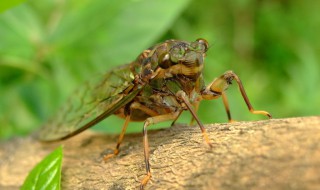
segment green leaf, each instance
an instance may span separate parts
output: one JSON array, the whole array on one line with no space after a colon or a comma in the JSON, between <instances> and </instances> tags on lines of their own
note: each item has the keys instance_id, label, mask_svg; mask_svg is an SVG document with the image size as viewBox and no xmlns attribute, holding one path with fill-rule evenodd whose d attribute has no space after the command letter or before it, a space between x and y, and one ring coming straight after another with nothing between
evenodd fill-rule
<instances>
[{"instance_id":1,"label":"green leaf","mask_svg":"<svg viewBox=\"0 0 320 190\"><path fill-rule=\"evenodd\" d=\"M0 4L0 13L6 10L19 4L25 1L26 0L13 0L9 1L2 1Z\"/></svg>"},{"instance_id":2,"label":"green leaf","mask_svg":"<svg viewBox=\"0 0 320 190\"><path fill-rule=\"evenodd\" d=\"M63 153L62 152L62 148L61 146L55 150L50 154L34 167L34 169L30 172L23 185L20 190L34 190L43 189L60 190L61 188L60 183L61 185L61 169Z\"/></svg>"}]
</instances>

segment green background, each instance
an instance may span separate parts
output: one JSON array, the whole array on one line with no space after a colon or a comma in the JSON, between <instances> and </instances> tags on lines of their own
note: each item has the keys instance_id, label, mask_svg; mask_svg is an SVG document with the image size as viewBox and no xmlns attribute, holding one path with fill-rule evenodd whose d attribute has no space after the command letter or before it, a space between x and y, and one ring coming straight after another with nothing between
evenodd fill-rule
<instances>
[{"instance_id":1,"label":"green background","mask_svg":"<svg viewBox=\"0 0 320 190\"><path fill-rule=\"evenodd\" d=\"M240 76L253 106L257 109L267 110L276 118L315 115L319 115L320 97L319 80L320 62L320 18L319 14L320 3L314 1L286 0L257 1L249 0L228 0L224 1L212 0L107 0L79 0L34 0L25 2L21 1L0 2L0 65L0 138L5 139L13 136L29 134L37 128L61 106L74 89L84 81L104 71L110 70L114 66L130 62L143 50L166 39L178 39L192 41L199 37L207 39L210 45L206 60L204 75L207 84L227 70L232 70ZM248 112L235 83L228 90L228 96L233 117L237 120L252 120L265 119L265 117L253 115ZM227 121L221 99L201 104L199 118L205 123L223 122ZM94 128L114 133L120 132L123 121L115 117L110 117ZM129 125L129 131L141 131L142 123ZM190 114L186 113L177 122L186 123L191 119ZM158 127L169 126L170 123L161 123Z\"/></svg>"}]
</instances>

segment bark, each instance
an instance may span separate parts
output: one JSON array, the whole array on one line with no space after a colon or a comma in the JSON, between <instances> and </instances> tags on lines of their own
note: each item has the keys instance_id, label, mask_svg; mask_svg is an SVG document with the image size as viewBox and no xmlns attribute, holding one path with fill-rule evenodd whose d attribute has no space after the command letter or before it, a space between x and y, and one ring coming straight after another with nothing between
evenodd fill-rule
<instances>
[{"instance_id":1,"label":"bark","mask_svg":"<svg viewBox=\"0 0 320 190\"><path fill-rule=\"evenodd\" d=\"M201 133L198 127L181 125L174 126L168 129L149 132L150 150L150 160L152 177L145 189L245 189L320 189L320 117L303 117L301 118L276 119L250 122L240 122L228 124L216 124L206 125L207 131L213 145L211 149L205 144ZM0 144L0 189L18 189L31 169L48 154L62 143L64 148L64 154L62 172L62 189L138 189L139 185L145 174L145 167L143 154L142 135L138 134L126 135L119 155L106 162L102 161L102 156L107 152L114 149L118 136L91 132L88 130L66 141L50 144L43 144L31 138L17 138Z\"/></svg>"}]
</instances>

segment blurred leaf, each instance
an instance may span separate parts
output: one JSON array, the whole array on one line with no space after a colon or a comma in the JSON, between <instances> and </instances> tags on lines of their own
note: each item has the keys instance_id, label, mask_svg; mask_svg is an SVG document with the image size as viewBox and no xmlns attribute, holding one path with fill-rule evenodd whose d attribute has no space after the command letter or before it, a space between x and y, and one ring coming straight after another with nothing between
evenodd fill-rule
<instances>
[{"instance_id":1,"label":"blurred leaf","mask_svg":"<svg viewBox=\"0 0 320 190\"><path fill-rule=\"evenodd\" d=\"M9 9L12 7L13 7L25 1L26 0L11 0L9 1L4 1L0 2L0 13Z\"/></svg>"},{"instance_id":2,"label":"blurred leaf","mask_svg":"<svg viewBox=\"0 0 320 190\"><path fill-rule=\"evenodd\" d=\"M29 174L24 182L24 183L21 188L21 190L36 190L41 189L60 190L61 188L61 169L63 153L62 152L62 148L61 146L55 150L47 156L39 163L35 166Z\"/></svg>"}]
</instances>

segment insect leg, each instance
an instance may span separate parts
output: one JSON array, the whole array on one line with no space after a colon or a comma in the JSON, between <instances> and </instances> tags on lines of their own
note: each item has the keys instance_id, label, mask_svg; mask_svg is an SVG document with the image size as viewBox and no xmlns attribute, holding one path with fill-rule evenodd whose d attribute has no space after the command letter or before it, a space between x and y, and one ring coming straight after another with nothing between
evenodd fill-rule
<instances>
[{"instance_id":1,"label":"insect leg","mask_svg":"<svg viewBox=\"0 0 320 190\"><path fill-rule=\"evenodd\" d=\"M194 109L194 112L197 113L197 110L198 112L200 102L198 100L196 103L195 101L192 105ZM179 117L181 115L182 111L181 111L179 115L171 124L172 127L174 125L176 121ZM190 125L193 125L194 121L196 120L194 119L196 118L192 117L190 123Z\"/></svg>"},{"instance_id":2,"label":"insect leg","mask_svg":"<svg viewBox=\"0 0 320 190\"><path fill-rule=\"evenodd\" d=\"M124 125L122 129L121 134L119 136L116 147L114 150L114 153L106 155L105 155L103 159L106 161L107 160L117 155L118 155L120 146L121 142L122 143L126 130L130 120L130 115L126 116Z\"/></svg>"},{"instance_id":3,"label":"insect leg","mask_svg":"<svg viewBox=\"0 0 320 190\"><path fill-rule=\"evenodd\" d=\"M221 97L222 95L223 102L225 109L228 119L228 120L231 124L232 121L233 123L234 121L231 116L231 112L230 112L228 100L225 92L221 92Z\"/></svg>"},{"instance_id":4,"label":"insect leg","mask_svg":"<svg viewBox=\"0 0 320 190\"><path fill-rule=\"evenodd\" d=\"M199 108L199 104L201 104L199 102L195 102L193 105L195 113L197 113ZM190 125L194 125L193 124L195 120L194 116L193 118L192 116L190 123Z\"/></svg>"},{"instance_id":5,"label":"insect leg","mask_svg":"<svg viewBox=\"0 0 320 190\"><path fill-rule=\"evenodd\" d=\"M196 113L193 109L191 104L190 103L188 98L184 91L178 91L176 95L176 96L184 102L187 107L188 111L189 110L193 117L197 122L202 132L204 138L207 144L211 147L212 147L212 144L211 144L208 136L206 132L206 130L201 122L198 117Z\"/></svg>"},{"instance_id":6,"label":"insect leg","mask_svg":"<svg viewBox=\"0 0 320 190\"><path fill-rule=\"evenodd\" d=\"M130 120L130 116L132 115L127 115L125 119L125 122L120 135L119 136L116 147L114 151L114 153L103 156L105 161L117 155L118 155L120 146L121 142L122 144L123 138L124 136L128 125ZM149 115L153 116L157 115L157 112L156 112L141 104L137 102L133 102L130 107L130 110L138 109L148 114Z\"/></svg>"},{"instance_id":7,"label":"insect leg","mask_svg":"<svg viewBox=\"0 0 320 190\"><path fill-rule=\"evenodd\" d=\"M182 112L181 110L178 116L177 116L171 124L171 126L175 125L175 123L181 114Z\"/></svg>"},{"instance_id":8,"label":"insect leg","mask_svg":"<svg viewBox=\"0 0 320 190\"><path fill-rule=\"evenodd\" d=\"M147 118L144 124L143 129L143 135L144 153L146 169L147 174L141 182L140 187L140 189L143 189L151 177L150 165L149 160L149 146L147 132L147 127L153 124L154 124L165 121L172 120L176 119L179 115L180 112L176 112L172 113L166 114Z\"/></svg>"},{"instance_id":9,"label":"insect leg","mask_svg":"<svg viewBox=\"0 0 320 190\"><path fill-rule=\"evenodd\" d=\"M242 96L250 112L254 114L259 114L264 115L270 118L272 118L271 114L265 111L261 110L255 110L251 104L248 98L241 81L239 77L232 71L227 71L222 75L218 78L215 79L211 84L207 86L205 90L201 92L202 97L205 99L215 99L221 96L222 96L224 105L228 116L229 122L232 122L231 114L229 108L229 106L225 92L229 86L230 85L231 85L233 80L236 80L237 83Z\"/></svg>"},{"instance_id":10,"label":"insect leg","mask_svg":"<svg viewBox=\"0 0 320 190\"><path fill-rule=\"evenodd\" d=\"M157 112L138 102L133 102L130 107L131 113L133 109L134 110L140 110L145 113L149 115L149 116L153 116L160 115Z\"/></svg>"}]
</instances>

